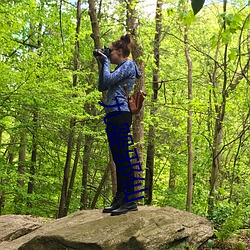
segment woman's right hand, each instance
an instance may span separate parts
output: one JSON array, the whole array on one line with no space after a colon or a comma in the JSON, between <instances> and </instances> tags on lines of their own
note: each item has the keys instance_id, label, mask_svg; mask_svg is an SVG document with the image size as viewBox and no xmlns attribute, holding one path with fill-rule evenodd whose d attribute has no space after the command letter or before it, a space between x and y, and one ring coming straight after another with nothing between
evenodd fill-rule
<instances>
[{"instance_id":1,"label":"woman's right hand","mask_svg":"<svg viewBox=\"0 0 250 250\"><path fill-rule=\"evenodd\" d=\"M107 56L101 52L99 51L97 52L101 55L96 57L96 58L100 63L104 64L104 63L107 58Z\"/></svg>"}]
</instances>

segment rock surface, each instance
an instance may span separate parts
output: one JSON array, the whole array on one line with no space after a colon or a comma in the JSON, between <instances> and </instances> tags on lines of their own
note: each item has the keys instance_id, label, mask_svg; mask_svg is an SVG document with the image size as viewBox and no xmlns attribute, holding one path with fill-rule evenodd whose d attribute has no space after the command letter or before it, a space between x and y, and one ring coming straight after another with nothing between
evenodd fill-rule
<instances>
[{"instance_id":1,"label":"rock surface","mask_svg":"<svg viewBox=\"0 0 250 250\"><path fill-rule=\"evenodd\" d=\"M11 241L29 233L41 227L48 219L34 217L29 215L4 215L0 216L0 243L4 241Z\"/></svg>"},{"instance_id":2,"label":"rock surface","mask_svg":"<svg viewBox=\"0 0 250 250\"><path fill-rule=\"evenodd\" d=\"M137 211L117 216L112 216L102 213L102 209L86 210L76 212L66 217L58 219L46 224L42 225L42 221L25 221L27 217L23 216L23 227L21 224L22 217L18 217L20 221L16 229L13 225L12 219L17 220L11 215L0 216L0 250L84 250L140 250L189 249L190 246L196 249L214 234L210 224L206 219L196 215L170 207L165 207L139 206ZM27 228L25 232L12 238L12 232L17 232L17 229ZM9 220L10 226L5 230Z\"/></svg>"}]
</instances>

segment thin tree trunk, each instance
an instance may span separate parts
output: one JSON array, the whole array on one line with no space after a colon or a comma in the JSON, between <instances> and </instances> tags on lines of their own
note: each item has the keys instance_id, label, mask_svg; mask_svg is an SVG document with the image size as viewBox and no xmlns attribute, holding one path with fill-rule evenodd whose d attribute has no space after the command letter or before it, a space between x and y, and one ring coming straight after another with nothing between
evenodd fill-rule
<instances>
[{"instance_id":1,"label":"thin tree trunk","mask_svg":"<svg viewBox=\"0 0 250 250\"><path fill-rule=\"evenodd\" d=\"M28 194L32 194L34 190L34 177L33 177L35 174L35 166L37 159L37 146L36 137L33 133L32 144L32 152L31 159L32 165L30 167L30 171L31 177L29 177L28 188Z\"/></svg>"},{"instance_id":2,"label":"thin tree trunk","mask_svg":"<svg viewBox=\"0 0 250 250\"><path fill-rule=\"evenodd\" d=\"M99 23L98 19L100 19L100 17L102 1L100 1L99 6L98 17L96 13L96 8L95 1L93 0L88 0L89 8L89 14L91 22L92 32L91 36L94 42L94 48L96 49L100 49L101 47L100 32ZM113 160L112 155L110 149L109 150L109 159L111 170L112 190L113 195L115 195L117 189L116 172L116 166ZM106 101L106 91L102 92L102 102L105 103ZM101 69L101 66L99 62L98 64L98 68L100 72Z\"/></svg>"},{"instance_id":3,"label":"thin tree trunk","mask_svg":"<svg viewBox=\"0 0 250 250\"><path fill-rule=\"evenodd\" d=\"M163 1L161 0L157 0L156 9L156 14L155 18L156 26L156 30L154 42L154 52L155 66L153 70L153 87L152 106L150 112L150 117L153 117L156 113L155 103L157 102L158 95L158 91L159 85L158 87L159 78L160 56L160 49L162 22L162 9ZM149 205L152 203L153 191L153 184L154 168L155 146L155 126L151 125L149 126L148 141L147 154L146 165L145 188L147 189L145 192L146 199L145 200L145 204Z\"/></svg>"},{"instance_id":4,"label":"thin tree trunk","mask_svg":"<svg viewBox=\"0 0 250 250\"><path fill-rule=\"evenodd\" d=\"M170 166L169 175L169 179L168 188L171 190L175 190L176 186L176 176L177 176L176 172L176 168L174 164L172 164ZM173 95L174 97L174 93L173 92L171 103L173 107L175 105ZM171 156L171 162L174 163L176 161L175 157ZM176 127L179 125L175 124L175 120L173 120L173 126ZM169 150L171 153L172 156L173 149L170 148Z\"/></svg>"},{"instance_id":5,"label":"thin tree trunk","mask_svg":"<svg viewBox=\"0 0 250 250\"><path fill-rule=\"evenodd\" d=\"M5 194L3 190L1 188L0 191L0 217L2 214L2 210L4 206L5 200ZM3 134L2 128L0 128L0 149L2 149L2 132ZM0 178L0 186L4 185L3 184L3 178Z\"/></svg>"},{"instance_id":6,"label":"thin tree trunk","mask_svg":"<svg viewBox=\"0 0 250 250\"><path fill-rule=\"evenodd\" d=\"M32 163L29 170L31 176L29 177L28 188L28 194L32 194L34 190L34 177L33 177L35 174L35 167L37 159L37 140L36 136L37 128L38 116L38 112L36 111L34 111L33 118L33 126L34 126L32 134L32 146L31 159L31 163ZM28 207L32 207L32 203L29 201L27 205Z\"/></svg>"},{"instance_id":7,"label":"thin tree trunk","mask_svg":"<svg viewBox=\"0 0 250 250\"><path fill-rule=\"evenodd\" d=\"M74 162L71 175L70 180L69 186L66 199L66 205L64 211L63 216L66 216L68 212L71 199L71 197L74 185L75 178L77 170L77 167L79 159L81 144L82 138L82 134L80 133L77 140L76 150Z\"/></svg>"},{"instance_id":8,"label":"thin tree trunk","mask_svg":"<svg viewBox=\"0 0 250 250\"><path fill-rule=\"evenodd\" d=\"M2 209L4 206L4 199L5 201L4 191L0 189L0 216L2 213ZM3 132L1 128L0 129L0 150L2 146L2 132ZM1 178L0 181L0 186L4 185L3 184L3 178Z\"/></svg>"},{"instance_id":9,"label":"thin tree trunk","mask_svg":"<svg viewBox=\"0 0 250 250\"><path fill-rule=\"evenodd\" d=\"M75 118L72 118L70 122L70 129L68 141L66 160L64 170L64 175L60 201L58 214L58 218L64 217L64 213L66 209L67 211L66 204L68 189L71 162L73 149L74 147L75 128L75 124L76 122ZM79 67L79 49L80 45L79 40L80 29L81 19L81 0L77 0L77 10L76 33L76 37L74 55L74 71L77 71ZM73 86L74 88L77 84L77 74L73 74Z\"/></svg>"},{"instance_id":10,"label":"thin tree trunk","mask_svg":"<svg viewBox=\"0 0 250 250\"><path fill-rule=\"evenodd\" d=\"M189 51L188 36L188 28L186 25L185 30L184 40L185 44L185 51L186 59L188 67L188 97L189 103L188 107L187 128L187 135L188 155L188 187L187 192L186 207L186 211L191 212L192 199L193 191L193 161L192 140L192 108L191 104L192 98L192 62Z\"/></svg>"},{"instance_id":11,"label":"thin tree trunk","mask_svg":"<svg viewBox=\"0 0 250 250\"><path fill-rule=\"evenodd\" d=\"M213 152L213 157L211 173L210 182L210 190L208 202L208 214L211 215L213 210L215 197L214 196L215 190L217 186L218 179L218 175L220 170L221 160L221 153L220 151L222 143L222 134L223 126L222 126L224 119L226 105L227 91L226 93L227 81L227 58L228 44L225 44L224 55L223 69L224 73L223 87L222 94L222 102L219 108L217 108L217 115L214 128ZM227 0L224 0L223 9L224 13L226 13L227 7ZM226 29L226 21L224 17L224 32Z\"/></svg>"},{"instance_id":12,"label":"thin tree trunk","mask_svg":"<svg viewBox=\"0 0 250 250\"><path fill-rule=\"evenodd\" d=\"M16 195L14 199L14 204L15 204L14 208L15 214L20 214L23 212L21 206L21 204L25 203L25 201L23 195L23 188L25 184L24 180L22 176L25 172L26 171L25 167L26 157L27 144L26 146L27 140L26 135L21 135L20 142L19 152L18 159L18 177L17 182L19 187L18 187Z\"/></svg>"},{"instance_id":13,"label":"thin tree trunk","mask_svg":"<svg viewBox=\"0 0 250 250\"><path fill-rule=\"evenodd\" d=\"M8 152L7 160L8 164L12 165L10 164L12 164L15 157L14 151L13 149L16 142L14 138L11 136L10 141L10 146L8 146L8 150L7 148Z\"/></svg>"},{"instance_id":14,"label":"thin tree trunk","mask_svg":"<svg viewBox=\"0 0 250 250\"><path fill-rule=\"evenodd\" d=\"M110 161L105 170L103 176L99 185L95 193L94 199L93 200L91 204L91 209L94 209L96 205L98 198L101 192L102 188L103 187L106 180L108 176L111 166L110 167L111 162L112 161Z\"/></svg>"},{"instance_id":15,"label":"thin tree trunk","mask_svg":"<svg viewBox=\"0 0 250 250\"><path fill-rule=\"evenodd\" d=\"M27 139L25 135L23 135L21 136L19 152L18 166L18 170L19 176L18 183L22 188L24 185L24 181L21 176L22 175L24 174L25 170L26 153L26 141Z\"/></svg>"},{"instance_id":16,"label":"thin tree trunk","mask_svg":"<svg viewBox=\"0 0 250 250\"><path fill-rule=\"evenodd\" d=\"M171 163L170 170L169 183L168 188L171 190L175 190L176 186L176 175L175 166L172 164Z\"/></svg>"},{"instance_id":17,"label":"thin tree trunk","mask_svg":"<svg viewBox=\"0 0 250 250\"><path fill-rule=\"evenodd\" d=\"M35 171L36 167L35 167L37 160L37 149L38 145L37 143L38 115L38 108L34 106L33 117L33 122L32 137L32 141L31 164L29 171L30 175L28 185L28 191L27 189L28 194L32 194L34 191L34 181ZM40 47L42 43L41 44L42 34L43 22L42 20L39 22L37 34L38 35L37 42L37 46ZM30 44L34 43L35 39L34 34L36 33L35 31L35 27L31 22L30 25ZM40 10L44 10L44 1L42 0L40 2ZM31 201L28 201L27 204L28 207L32 207L32 205ZM36 77L38 82L40 81L40 77L38 76ZM41 67L41 65L39 61L37 66ZM41 56L41 52L38 52L38 55ZM34 98L34 103L36 104L35 100Z\"/></svg>"},{"instance_id":18,"label":"thin tree trunk","mask_svg":"<svg viewBox=\"0 0 250 250\"><path fill-rule=\"evenodd\" d=\"M141 59L143 54L143 50L138 42L138 38L136 12L137 0L127 0L127 15L126 24L127 32L131 35L133 40L132 47L132 52L133 60L137 63L138 67L142 74L142 76L136 83L134 89L135 91L140 90L145 91L145 83L144 72L145 66L143 60ZM143 170L143 158L142 145L144 134L144 127L143 123L144 115L144 102L142 108L138 114L133 116L133 139L138 154L140 165ZM135 171L133 175L137 178L142 178L142 171ZM136 191L143 189L139 186L143 186L142 185L141 181L135 181L134 184L141 184L133 189ZM135 194L135 197L139 197L144 196L139 192ZM132 163L136 163L139 162L135 159L136 160L132 160ZM133 157L135 156L133 153Z\"/></svg>"},{"instance_id":19,"label":"thin tree trunk","mask_svg":"<svg viewBox=\"0 0 250 250\"><path fill-rule=\"evenodd\" d=\"M74 129L75 123L74 119L71 119L70 124L70 129L68 141L67 152L65 165L64 169L63 186L62 184L60 203L59 205L58 218L60 218L64 216L64 211L66 207L66 202L68 186L70 176L70 168L73 148L74 146Z\"/></svg>"},{"instance_id":20,"label":"thin tree trunk","mask_svg":"<svg viewBox=\"0 0 250 250\"><path fill-rule=\"evenodd\" d=\"M96 11L95 0L88 0L89 8L89 14L91 22L92 28L92 32L91 36L94 41L94 46L96 49L100 49L101 47L100 34L98 18L97 19Z\"/></svg>"},{"instance_id":21,"label":"thin tree trunk","mask_svg":"<svg viewBox=\"0 0 250 250\"><path fill-rule=\"evenodd\" d=\"M87 209L87 190L88 178L89 165L89 161L91 149L92 142L93 138L91 136L87 135L85 135L85 140L84 149L83 160L82 177L82 186L81 201L81 205L80 209Z\"/></svg>"}]
</instances>

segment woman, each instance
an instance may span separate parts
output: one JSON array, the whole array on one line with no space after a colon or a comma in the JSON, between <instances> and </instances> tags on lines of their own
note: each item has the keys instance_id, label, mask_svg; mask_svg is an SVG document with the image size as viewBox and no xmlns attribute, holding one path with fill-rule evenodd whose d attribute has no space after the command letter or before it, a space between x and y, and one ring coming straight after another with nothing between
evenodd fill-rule
<instances>
[{"instance_id":1,"label":"woman","mask_svg":"<svg viewBox=\"0 0 250 250\"><path fill-rule=\"evenodd\" d=\"M128 154L128 146L133 144L132 137L127 134L131 133L129 129L132 122L132 115L129 108L124 85L126 83L130 93L134 84L135 78L141 77L141 73L134 61L129 59L131 39L129 35L125 35L118 40L112 43L109 49L110 51L110 59L105 55L101 53L97 58L101 63L102 65L100 72L98 86L98 91L107 91L107 101L105 105L110 107L105 107L107 120L107 125L106 130L108 137L109 144L116 167L117 187L117 191L110 206L103 209L103 213L111 213L111 215L117 215L126 213L129 211L137 211L137 205L135 201L126 202L125 192L128 194L134 192L134 184L131 180L131 176L134 172L128 167L131 163ZM118 65L113 72L110 72L110 63ZM131 195L128 198L129 201L135 197ZM113 139L118 137L118 142ZM120 107L117 103L122 104Z\"/></svg>"}]
</instances>

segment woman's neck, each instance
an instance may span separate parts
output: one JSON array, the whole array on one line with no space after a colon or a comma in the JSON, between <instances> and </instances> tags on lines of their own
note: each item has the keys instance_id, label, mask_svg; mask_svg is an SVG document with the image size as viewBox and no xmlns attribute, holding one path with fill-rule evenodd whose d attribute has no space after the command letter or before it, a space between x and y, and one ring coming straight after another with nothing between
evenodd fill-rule
<instances>
[{"instance_id":1,"label":"woman's neck","mask_svg":"<svg viewBox=\"0 0 250 250\"><path fill-rule=\"evenodd\" d=\"M117 63L118 66L124 62L124 61L128 60L127 56L126 58L122 58L118 64Z\"/></svg>"}]
</instances>

